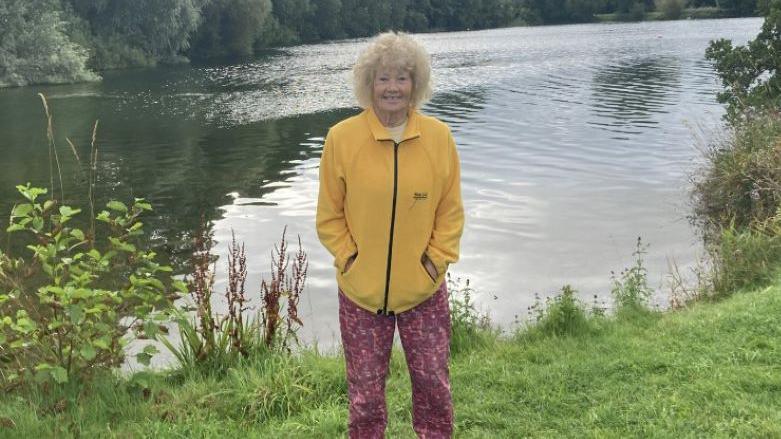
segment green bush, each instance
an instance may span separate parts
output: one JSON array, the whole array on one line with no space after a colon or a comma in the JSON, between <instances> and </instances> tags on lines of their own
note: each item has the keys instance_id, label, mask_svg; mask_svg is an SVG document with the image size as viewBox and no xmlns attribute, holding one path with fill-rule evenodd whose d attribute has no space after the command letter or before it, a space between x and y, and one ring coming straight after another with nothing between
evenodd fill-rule
<instances>
[{"instance_id":1,"label":"green bush","mask_svg":"<svg viewBox=\"0 0 781 439\"><path fill-rule=\"evenodd\" d=\"M95 218L106 225L104 233L94 237L70 225L81 211L52 200L38 200L47 190L28 186L16 186L25 200L13 208L7 233L23 239L27 259L0 252L0 386L12 387L32 381L61 384L71 382L78 385L89 380L96 372L121 366L124 360L124 347L133 336L155 337L174 298L185 289L184 283L170 278L171 268L157 263L155 252L142 250L135 241L143 234L143 225L139 218L143 212L151 210L151 206L142 199L136 199L131 207L113 200ZM156 350L151 344L136 356L141 363L147 364Z\"/></svg>"},{"instance_id":2,"label":"green bush","mask_svg":"<svg viewBox=\"0 0 781 439\"><path fill-rule=\"evenodd\" d=\"M723 229L719 240L711 250L714 265L712 277L712 293L714 297L725 297L741 289L767 285L773 281L779 272L781 265L781 209L777 215L760 224L756 224L749 228L738 229L733 226Z\"/></svg>"},{"instance_id":3,"label":"green bush","mask_svg":"<svg viewBox=\"0 0 781 439\"><path fill-rule=\"evenodd\" d=\"M781 106L781 78L777 69L781 64L781 0L772 0L769 5L768 12L760 32L754 40L748 42L746 46L733 46L730 40L722 39L711 42L706 52L706 58L713 61L718 74L726 90L718 94L719 102L727 104L727 112L725 116L731 123L738 124L757 115L761 116L768 111L776 113Z\"/></svg>"},{"instance_id":4,"label":"green bush","mask_svg":"<svg viewBox=\"0 0 781 439\"><path fill-rule=\"evenodd\" d=\"M775 215L781 205L781 118L778 114L772 113L756 117L732 129L725 138L714 143L704 151L706 162L692 177L692 191L693 211L690 219L701 231L706 242L717 241L723 229L744 229L765 222Z\"/></svg>"},{"instance_id":5,"label":"green bush","mask_svg":"<svg viewBox=\"0 0 781 439\"><path fill-rule=\"evenodd\" d=\"M530 308L533 326L527 329L531 335L540 334L546 336L578 335L590 332L592 328L584 306L576 296L576 292L571 286L567 285L562 288L560 292L552 298L547 298L544 303L537 297L536 301Z\"/></svg>"},{"instance_id":6,"label":"green bush","mask_svg":"<svg viewBox=\"0 0 781 439\"><path fill-rule=\"evenodd\" d=\"M676 20L681 18L686 4L686 0L656 0L656 10L661 13L662 18L669 20Z\"/></svg>"}]
</instances>

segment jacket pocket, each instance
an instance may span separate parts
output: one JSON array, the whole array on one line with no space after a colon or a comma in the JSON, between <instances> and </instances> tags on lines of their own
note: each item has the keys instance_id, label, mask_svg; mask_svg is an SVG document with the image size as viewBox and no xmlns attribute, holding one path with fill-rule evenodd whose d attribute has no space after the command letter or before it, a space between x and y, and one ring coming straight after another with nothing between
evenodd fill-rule
<instances>
[{"instance_id":1,"label":"jacket pocket","mask_svg":"<svg viewBox=\"0 0 781 439\"><path fill-rule=\"evenodd\" d=\"M360 253L356 253L355 258L352 263L346 271L342 272L342 276L346 279L353 273L355 272L359 262L360 258Z\"/></svg>"},{"instance_id":2,"label":"jacket pocket","mask_svg":"<svg viewBox=\"0 0 781 439\"><path fill-rule=\"evenodd\" d=\"M429 283L433 285L436 281L436 279L432 278L425 266L422 260L420 260L417 265L418 265L419 271L421 271L425 278Z\"/></svg>"}]
</instances>

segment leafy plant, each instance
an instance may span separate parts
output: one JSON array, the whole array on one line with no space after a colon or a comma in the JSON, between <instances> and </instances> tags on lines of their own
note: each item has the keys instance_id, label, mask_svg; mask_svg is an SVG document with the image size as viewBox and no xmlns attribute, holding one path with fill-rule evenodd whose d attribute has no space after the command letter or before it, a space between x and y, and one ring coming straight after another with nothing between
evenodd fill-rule
<instances>
[{"instance_id":1,"label":"leafy plant","mask_svg":"<svg viewBox=\"0 0 781 439\"><path fill-rule=\"evenodd\" d=\"M706 52L706 58L715 62L715 68L726 89L717 95L719 102L727 104L727 112L725 116L731 123L738 124L766 111L777 112L781 104L781 76L779 76L778 67L781 63L781 0L772 0L769 5L768 12L760 32L754 40L748 42L746 46L733 46L731 40L722 39L711 42Z\"/></svg>"},{"instance_id":2,"label":"leafy plant","mask_svg":"<svg viewBox=\"0 0 781 439\"><path fill-rule=\"evenodd\" d=\"M640 237L638 237L635 250L632 255L636 258L633 266L625 269L617 276L611 272L612 286L611 293L614 299L617 310L628 309L642 309L646 307L653 294L653 290L647 285L647 270L643 262L643 256L646 252L647 246L643 245Z\"/></svg>"},{"instance_id":3,"label":"leafy plant","mask_svg":"<svg viewBox=\"0 0 781 439\"><path fill-rule=\"evenodd\" d=\"M473 299L475 292L467 278L463 284L461 278L453 278L447 272L447 285L449 293L449 305L451 321L451 352L456 353L468 350L480 345L484 340L483 335L490 330L490 323L487 315L479 313Z\"/></svg>"},{"instance_id":4,"label":"leafy plant","mask_svg":"<svg viewBox=\"0 0 781 439\"><path fill-rule=\"evenodd\" d=\"M5 387L14 387L32 380L45 383L86 382L96 371L119 367L124 362L124 346L135 336L154 338L174 298L187 289L184 284L169 277L172 269L155 262L155 252L141 249L135 241L144 233L140 216L152 208L144 199L136 199L130 208L120 201L111 201L96 219L105 225L105 231L98 236L88 235L70 224L81 211L52 200L38 200L47 190L28 185L16 187L25 200L13 208L7 233L25 238L27 258L0 252L0 384ZM136 356L140 362L147 364L156 351L155 346L148 346Z\"/></svg>"},{"instance_id":5,"label":"leafy plant","mask_svg":"<svg viewBox=\"0 0 781 439\"><path fill-rule=\"evenodd\" d=\"M566 285L552 298L547 298L543 303L537 294L535 302L529 309L533 326L530 329L531 333L560 336L582 334L590 331L590 326L588 316L582 303L576 296L576 292L570 285Z\"/></svg>"}]
</instances>

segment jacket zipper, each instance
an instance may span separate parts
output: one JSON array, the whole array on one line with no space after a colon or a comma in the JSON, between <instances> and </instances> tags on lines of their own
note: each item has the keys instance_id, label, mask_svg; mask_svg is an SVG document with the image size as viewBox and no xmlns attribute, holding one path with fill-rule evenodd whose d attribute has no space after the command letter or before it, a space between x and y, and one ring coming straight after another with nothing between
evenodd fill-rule
<instances>
[{"instance_id":1,"label":"jacket zipper","mask_svg":"<svg viewBox=\"0 0 781 439\"><path fill-rule=\"evenodd\" d=\"M397 201L398 181L398 149L401 142L394 142L394 177L393 188L392 207L390 228L389 237L388 256L387 260L385 288L384 295L383 308L378 310L376 314L381 315L392 316L395 312L387 310L391 269L393 243L395 222L395 214Z\"/></svg>"}]
</instances>

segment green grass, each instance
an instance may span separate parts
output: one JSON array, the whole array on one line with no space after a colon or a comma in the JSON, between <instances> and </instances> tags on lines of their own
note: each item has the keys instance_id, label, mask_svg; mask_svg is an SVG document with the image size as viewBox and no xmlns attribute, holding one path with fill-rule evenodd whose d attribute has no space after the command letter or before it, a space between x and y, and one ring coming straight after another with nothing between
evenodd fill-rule
<instances>
[{"instance_id":1,"label":"green grass","mask_svg":"<svg viewBox=\"0 0 781 439\"><path fill-rule=\"evenodd\" d=\"M592 329L579 335L552 337L537 331L524 331L508 339L484 332L485 341L453 355L451 370L457 437L480 438L527 437L781 437L781 301L781 282L768 288L736 294L719 303L699 303L686 310L661 313L647 312L623 313L617 318L595 318ZM339 355L322 355L310 349L298 357L269 356L244 363L221 377L154 375L148 392L123 380L103 378L76 403L38 394L6 394L0 398L0 437L67 437L79 434L85 437L337 437L346 435L347 402L343 360ZM409 382L403 357L398 351L393 354L388 387L389 423L388 438L412 438Z\"/></svg>"}]
</instances>

